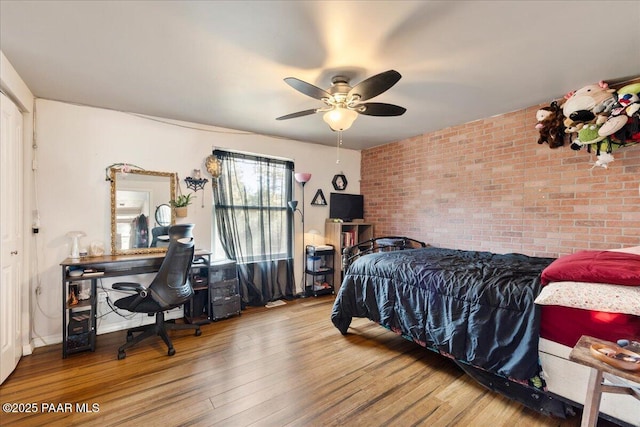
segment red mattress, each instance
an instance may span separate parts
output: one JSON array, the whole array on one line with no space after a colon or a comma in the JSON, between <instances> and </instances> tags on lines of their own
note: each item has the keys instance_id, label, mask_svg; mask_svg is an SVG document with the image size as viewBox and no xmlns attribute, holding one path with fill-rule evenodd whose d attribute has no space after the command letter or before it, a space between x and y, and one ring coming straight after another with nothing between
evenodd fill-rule
<instances>
[{"instance_id":1,"label":"red mattress","mask_svg":"<svg viewBox=\"0 0 640 427\"><path fill-rule=\"evenodd\" d=\"M640 340L640 316L636 315L597 311L560 305L542 305L541 326L540 336L573 348L582 335L586 335L614 342L620 339ZM551 282L559 282L568 281L586 283L585 292L588 292L588 283L611 284L636 287L640 285L640 245L638 247L607 251L580 251L557 259L542 272L542 285L545 286Z\"/></svg>"},{"instance_id":2,"label":"red mattress","mask_svg":"<svg viewBox=\"0 0 640 427\"><path fill-rule=\"evenodd\" d=\"M574 346L582 335L586 335L614 342L620 339L627 339L640 341L640 316L616 313L610 313L559 306L542 305L540 336L544 338L570 347Z\"/></svg>"}]
</instances>

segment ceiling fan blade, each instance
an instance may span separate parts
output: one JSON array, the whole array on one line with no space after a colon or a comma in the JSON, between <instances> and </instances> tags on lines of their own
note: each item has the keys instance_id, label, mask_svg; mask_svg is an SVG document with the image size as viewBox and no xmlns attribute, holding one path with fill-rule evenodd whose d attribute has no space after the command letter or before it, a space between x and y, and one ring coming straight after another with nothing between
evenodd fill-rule
<instances>
[{"instance_id":1,"label":"ceiling fan blade","mask_svg":"<svg viewBox=\"0 0 640 427\"><path fill-rule=\"evenodd\" d=\"M293 113L276 118L276 120L283 120L300 117L316 113L319 109L308 109L310 110L306 110Z\"/></svg>"},{"instance_id":2,"label":"ceiling fan blade","mask_svg":"<svg viewBox=\"0 0 640 427\"><path fill-rule=\"evenodd\" d=\"M347 98L348 98L354 95L359 95L359 100L362 101L372 98L388 90L400 80L401 74L394 70L389 70L366 79L355 86L349 91Z\"/></svg>"},{"instance_id":3,"label":"ceiling fan blade","mask_svg":"<svg viewBox=\"0 0 640 427\"><path fill-rule=\"evenodd\" d=\"M292 87L302 93L313 98L321 100L324 98L331 98L331 94L320 88L309 83L303 81L294 77L288 77L283 80Z\"/></svg>"},{"instance_id":4,"label":"ceiling fan blade","mask_svg":"<svg viewBox=\"0 0 640 427\"><path fill-rule=\"evenodd\" d=\"M404 114L406 110L404 107L399 106L391 104L370 102L372 103L366 103L358 104L358 107L366 107L362 112L357 110L360 114L372 116L398 116Z\"/></svg>"}]
</instances>

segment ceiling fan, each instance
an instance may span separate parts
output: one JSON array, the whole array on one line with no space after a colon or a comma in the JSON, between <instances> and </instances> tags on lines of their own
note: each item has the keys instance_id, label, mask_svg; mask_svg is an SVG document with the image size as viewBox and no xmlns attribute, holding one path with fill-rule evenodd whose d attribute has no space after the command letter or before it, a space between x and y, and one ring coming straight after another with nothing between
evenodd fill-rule
<instances>
[{"instance_id":1,"label":"ceiling fan","mask_svg":"<svg viewBox=\"0 0 640 427\"><path fill-rule=\"evenodd\" d=\"M366 79L354 86L350 86L348 77L337 75L331 79L332 83L331 87L325 90L294 77L288 77L283 80L298 91L306 95L324 102L325 106L293 113L276 118L276 120L283 120L300 117L321 112L325 113L323 117L324 121L328 123L332 130L337 131L347 130L359 114L374 116L400 116L407 110L400 106L385 103L369 102L362 102L375 97L388 90L400 80L401 74L394 70L389 70Z\"/></svg>"}]
</instances>

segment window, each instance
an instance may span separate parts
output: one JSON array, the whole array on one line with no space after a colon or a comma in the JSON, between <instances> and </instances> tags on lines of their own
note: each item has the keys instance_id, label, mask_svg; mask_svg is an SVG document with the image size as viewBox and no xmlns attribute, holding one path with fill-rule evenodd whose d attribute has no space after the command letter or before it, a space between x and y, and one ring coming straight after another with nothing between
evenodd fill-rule
<instances>
[{"instance_id":1,"label":"window","mask_svg":"<svg viewBox=\"0 0 640 427\"><path fill-rule=\"evenodd\" d=\"M293 162L219 150L215 150L213 154L222 160L222 173L214 190L214 196L217 237L227 257L236 260L240 263L248 263L264 261L272 261L291 258L292 252L292 217L287 205L292 197L292 180Z\"/></svg>"}]
</instances>

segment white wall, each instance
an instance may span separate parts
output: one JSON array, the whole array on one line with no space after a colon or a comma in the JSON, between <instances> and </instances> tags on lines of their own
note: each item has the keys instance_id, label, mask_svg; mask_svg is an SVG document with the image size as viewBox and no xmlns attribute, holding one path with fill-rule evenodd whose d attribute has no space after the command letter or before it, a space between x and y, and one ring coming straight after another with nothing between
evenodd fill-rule
<instances>
[{"instance_id":1,"label":"white wall","mask_svg":"<svg viewBox=\"0 0 640 427\"><path fill-rule=\"evenodd\" d=\"M341 149L340 164L336 164L336 148L252 134L194 124L138 116L125 113L46 100L36 100L37 160L37 202L41 225L38 236L37 261L40 287L42 292L32 304L34 315L33 333L36 346L60 342L62 333L61 317L62 293L60 262L69 255L69 240L65 233L79 229L87 234L81 241L86 245L96 240L104 242L106 250L110 252L110 183L105 180L105 167L118 162L132 163L145 169L179 173L183 193L188 192L182 180L198 167L206 175L204 161L214 147L294 160L296 172L311 172L312 176L305 189L305 228L324 232L324 222L328 215L328 207L310 206L317 189L322 189L328 202L329 194L333 189L331 181L336 173L343 172L348 178L347 193L359 193L360 165L360 151ZM199 191L193 205L189 206L189 215L179 222L193 222L197 248L211 250L212 229L211 188L208 183L204 192ZM98 334L140 323L145 318L126 321L114 314L99 319ZM296 214L296 283L300 283L301 260L302 256L300 216ZM295 199L301 200L301 186L296 184ZM100 304L98 316L106 312L106 305ZM103 285L108 289L114 280L105 280ZM128 279L151 280L142 276Z\"/></svg>"}]
</instances>

